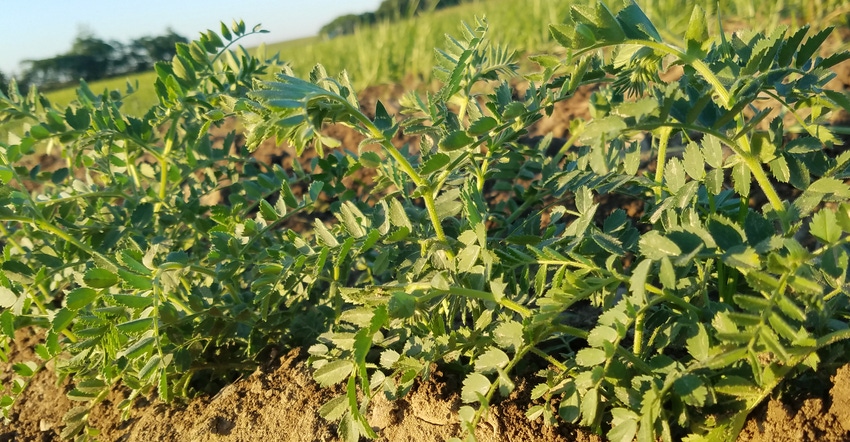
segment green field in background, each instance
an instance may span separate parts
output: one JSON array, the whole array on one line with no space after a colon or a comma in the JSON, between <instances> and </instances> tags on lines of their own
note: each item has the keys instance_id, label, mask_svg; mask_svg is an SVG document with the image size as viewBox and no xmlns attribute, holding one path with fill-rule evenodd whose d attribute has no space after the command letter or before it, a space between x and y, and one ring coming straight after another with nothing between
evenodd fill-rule
<instances>
[{"instance_id":1,"label":"green field in background","mask_svg":"<svg viewBox=\"0 0 850 442\"><path fill-rule=\"evenodd\" d=\"M331 39L313 37L267 45L266 54L279 53L281 60L288 62L299 76L305 76L316 63L322 63L332 76L346 68L356 88L360 89L369 85L407 80L429 82L434 59L433 48L445 46L445 34L458 35L461 21L473 23L476 16L486 16L492 30L491 37L496 43L506 45L522 53L545 52L553 49L547 24L563 22L572 3L543 0L484 0L442 10L410 20L379 24L354 34ZM816 28L829 24L846 25L850 4L849 0L790 0L785 2L765 4L754 0L720 0L721 19L730 20L763 30L773 28L781 22L793 27L809 23ZM688 22L693 4L700 4L710 15L715 17L715 1L648 0L638 2L654 22L662 24L661 35L673 44L678 44ZM155 76L153 71L136 75L94 82L89 85L93 91L113 90L126 91L127 82L140 85L138 90L126 98L123 110L128 114L140 114L156 103L153 87ZM74 87L46 93L55 104L68 104L75 96ZM609 2L613 10L620 2Z\"/></svg>"}]
</instances>

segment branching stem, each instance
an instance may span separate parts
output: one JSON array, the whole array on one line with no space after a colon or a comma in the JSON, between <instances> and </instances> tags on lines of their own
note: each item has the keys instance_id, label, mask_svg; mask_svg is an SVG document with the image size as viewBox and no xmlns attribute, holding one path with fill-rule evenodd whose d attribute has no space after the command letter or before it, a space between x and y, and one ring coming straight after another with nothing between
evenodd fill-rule
<instances>
[{"instance_id":1,"label":"branching stem","mask_svg":"<svg viewBox=\"0 0 850 442\"><path fill-rule=\"evenodd\" d=\"M658 52L675 57L696 70L713 89L719 100L721 106L730 110L734 105L730 92L704 61L692 55L688 54L681 49L671 45L650 40L640 39L630 39L616 43L607 42L594 45L577 52L575 55L579 55L609 46L636 45L648 47ZM763 190L774 211L780 214L780 218L784 219L782 215L785 211L784 205L770 182L760 162L750 153L749 142L744 136L740 144L724 136L724 142L742 158ZM695 129L704 133L710 133L706 128L696 127Z\"/></svg>"},{"instance_id":2,"label":"branching stem","mask_svg":"<svg viewBox=\"0 0 850 442\"><path fill-rule=\"evenodd\" d=\"M345 100L340 101L344 103L350 108L350 112L359 123L363 125L372 137L377 140L382 147L411 179L418 188L422 189L423 200L426 207L427 212L432 223L438 240L448 246L448 241L443 229L437 213L434 195L429 183L416 171L410 163L392 143L390 139L367 117L361 112ZM455 256L451 250L445 250L451 260ZM340 99L330 95L339 101Z\"/></svg>"},{"instance_id":3,"label":"branching stem","mask_svg":"<svg viewBox=\"0 0 850 442\"><path fill-rule=\"evenodd\" d=\"M0 221L10 221L23 223L32 225L38 229L48 232L72 244L83 251L99 259L110 266L116 270L119 266L116 261L106 256L73 237L63 230L45 221L32 219L27 217L12 215L0 215Z\"/></svg>"}]
</instances>

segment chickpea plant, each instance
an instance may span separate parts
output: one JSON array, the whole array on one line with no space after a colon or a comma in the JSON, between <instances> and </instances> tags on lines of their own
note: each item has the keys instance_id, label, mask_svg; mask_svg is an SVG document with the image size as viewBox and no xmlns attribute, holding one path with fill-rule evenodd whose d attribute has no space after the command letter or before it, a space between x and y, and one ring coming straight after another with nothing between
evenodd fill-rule
<instances>
[{"instance_id":1,"label":"chickpea plant","mask_svg":"<svg viewBox=\"0 0 850 442\"><path fill-rule=\"evenodd\" d=\"M128 411L135 397L155 391L166 402L185 396L198 381L222 379L253 367L278 345L290 340L310 343L327 315L298 287L305 279L279 281L280 289L293 288L287 301L292 309L278 310L278 293L255 294L242 284L258 281L267 273L248 257L279 253L293 243L276 238L286 233L274 229L292 215L310 208L318 193L318 184L297 199L288 186L293 178L278 167L263 164L235 151L234 132L214 143L207 130L223 114L217 105L225 97L240 97L251 88L254 80L280 63L275 58L263 59L229 48L240 38L262 31L239 22L221 28L221 36L209 30L189 45L179 44L174 62L156 64L159 104L141 117L121 113L123 96L120 92L93 93L83 81L72 105L56 108L34 89L24 97L13 84L8 95L0 95L0 121L16 123L24 132L0 146L0 227L3 252L0 280L2 347L6 352L17 328L31 326L44 330L46 341L35 349L40 360L15 365L17 377L0 401L7 419L15 401L35 373L54 360L58 374L72 376L75 387L67 396L83 404L66 414L63 436L85 438L95 431L85 427L90 406L105 398L111 387L120 382L133 392L119 407ZM47 172L25 160L43 152L61 157L62 167ZM228 191L227 204L204 203L204 198L217 191ZM273 207L267 200L271 194L283 195ZM286 265L282 255L266 261Z\"/></svg>"},{"instance_id":2,"label":"chickpea plant","mask_svg":"<svg viewBox=\"0 0 850 442\"><path fill-rule=\"evenodd\" d=\"M15 365L18 377L0 402L7 414L32 375L51 360L76 383L70 396L86 403L67 415L66 436L95 434L85 425L89 407L119 381L134 391L130 398L155 391L166 401L189 395L199 379L219 379L235 370L250 370L277 349L307 345L316 382L324 386L343 384L343 393L318 410L347 442L377 436L366 418L374 394L400 399L438 363L462 377L459 438L469 441L493 402L514 392L519 376L533 381L528 419L579 424L615 441L734 440L749 412L787 380L846 363L850 213L850 157L829 120L830 112L850 108L846 95L824 88L848 53L821 54L831 29L810 32L808 28L710 37L704 11L695 8L681 48L665 41L637 4L628 1L614 14L603 4L573 8L566 23L550 25L551 35L567 52L530 56L540 68L520 75L516 54L489 41L487 21L479 18L436 51L438 92L405 95L400 115L392 116L379 101L372 117L362 110L346 73L333 78L318 65L306 80L294 77L288 66L228 48L247 31L241 22L178 48L174 62L157 65L159 105L142 117L122 115L120 93L94 94L82 83L76 103L58 110L35 92L0 97L0 119L24 121L23 133L0 145L0 216L3 246L0 304L4 349L22 326L43 327L46 341L36 349L41 361ZM234 134L214 143L207 131L228 116L245 125L249 150L270 138L319 153L312 168L287 171L233 151ZM591 89L591 119L572 121L568 140L529 140L528 129L581 87ZM328 122L349 126L367 137L355 151L344 151L322 130ZM66 167L46 173L21 161L43 147L60 148ZM336 222L316 220L310 232L297 233L287 227L293 214L316 214L328 209ZM644 213L631 217L620 208L603 213L602 198L640 201ZM341 179L364 169L376 176L359 198ZM207 204L202 197L220 189L229 193L222 204ZM522 94L511 89L511 80L523 75L530 85ZM419 137L415 146L393 142L399 132ZM674 81L661 74L675 67L683 73Z\"/></svg>"}]
</instances>

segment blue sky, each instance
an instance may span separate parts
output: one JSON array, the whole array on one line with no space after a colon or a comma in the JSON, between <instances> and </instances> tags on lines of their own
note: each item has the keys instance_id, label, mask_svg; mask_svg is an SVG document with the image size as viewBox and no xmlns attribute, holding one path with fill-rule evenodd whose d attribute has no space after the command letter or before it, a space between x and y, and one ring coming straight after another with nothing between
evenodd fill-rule
<instances>
[{"instance_id":1,"label":"blue sky","mask_svg":"<svg viewBox=\"0 0 850 442\"><path fill-rule=\"evenodd\" d=\"M191 40L201 31L208 29L218 30L221 20L228 24L234 19L243 19L248 28L260 23L269 33L256 38L243 40L243 46L255 46L262 41L274 42L315 35L321 26L346 13L359 13L376 10L382 0L279 0L275 1L245 0L122 0L5 0L0 7L0 71L6 74L19 72L21 60L47 58L68 51L75 36L84 28L93 32L98 38L126 42L145 35L161 35L169 27Z\"/></svg>"}]
</instances>

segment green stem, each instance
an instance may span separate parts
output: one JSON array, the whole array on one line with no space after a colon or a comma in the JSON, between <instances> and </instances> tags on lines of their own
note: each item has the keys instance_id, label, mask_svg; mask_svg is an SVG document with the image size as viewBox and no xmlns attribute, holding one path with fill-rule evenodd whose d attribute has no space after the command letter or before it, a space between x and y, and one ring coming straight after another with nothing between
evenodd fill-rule
<instances>
[{"instance_id":1,"label":"green stem","mask_svg":"<svg viewBox=\"0 0 850 442\"><path fill-rule=\"evenodd\" d=\"M443 229L438 215L436 209L436 205L434 195L430 190L423 192L423 199L428 215L431 220L435 230L435 234L438 240L444 244L448 245L448 241ZM446 249L445 251L450 260L454 258L454 254L450 249Z\"/></svg>"},{"instance_id":2,"label":"green stem","mask_svg":"<svg viewBox=\"0 0 850 442\"><path fill-rule=\"evenodd\" d=\"M532 313L530 310L519 304L505 297L496 300L494 293L460 287L451 287L447 290L443 290L437 289L437 291L444 291L445 293L462 296L470 298L485 300L495 302L519 314L524 318L531 317Z\"/></svg>"},{"instance_id":3,"label":"green stem","mask_svg":"<svg viewBox=\"0 0 850 442\"><path fill-rule=\"evenodd\" d=\"M461 94L460 97L462 101L460 108L458 112L458 121L463 122L465 117L467 108L469 101L468 94ZM474 83L473 80L470 85Z\"/></svg>"},{"instance_id":4,"label":"green stem","mask_svg":"<svg viewBox=\"0 0 850 442\"><path fill-rule=\"evenodd\" d=\"M135 164L135 158L131 158L129 152L128 153L126 158L127 160L127 169L128 173L132 180L134 193L138 195L141 188L141 181L139 177L139 172Z\"/></svg>"},{"instance_id":5,"label":"green stem","mask_svg":"<svg viewBox=\"0 0 850 442\"><path fill-rule=\"evenodd\" d=\"M640 358L643 350L644 332L645 321L646 313L643 308L637 312L635 320L633 345L633 349L632 353L636 356Z\"/></svg>"},{"instance_id":6,"label":"green stem","mask_svg":"<svg viewBox=\"0 0 850 442\"><path fill-rule=\"evenodd\" d=\"M576 131L571 131L570 136L555 156L552 161L553 164L558 165L562 159L583 133L585 129L585 125L581 125Z\"/></svg>"},{"instance_id":7,"label":"green stem","mask_svg":"<svg viewBox=\"0 0 850 442\"><path fill-rule=\"evenodd\" d=\"M703 310L686 301L680 297L673 294L668 290L663 290L657 302L663 301L674 305L684 310L690 311L693 314L698 316L698 317L704 314ZM654 305L656 303L654 299L653 301L650 301L650 305Z\"/></svg>"},{"instance_id":8,"label":"green stem","mask_svg":"<svg viewBox=\"0 0 850 442\"><path fill-rule=\"evenodd\" d=\"M146 153L154 157L158 161L162 159L162 154L144 140L125 133L110 129L105 129L99 131L97 136L91 138L91 142L102 139L108 139L110 143L115 139L123 140L126 142L132 143L140 147ZM130 158L128 156L128 165L131 164Z\"/></svg>"},{"instance_id":9,"label":"green stem","mask_svg":"<svg viewBox=\"0 0 850 442\"><path fill-rule=\"evenodd\" d=\"M176 129L178 125L178 119L180 114L176 114L179 115L173 119L169 128L163 151L159 158L160 169L160 182L158 196L158 200L154 207L154 213L158 214L167 197L168 181L168 171L170 164L169 158L177 136Z\"/></svg>"},{"instance_id":10,"label":"green stem","mask_svg":"<svg viewBox=\"0 0 850 442\"><path fill-rule=\"evenodd\" d=\"M660 133L658 149L656 171L655 178L656 186L655 190L656 196L656 203L660 202L663 196L663 178L666 161L667 149L669 143L669 139L672 133L672 128L668 126L662 126L660 129Z\"/></svg>"},{"instance_id":11,"label":"green stem","mask_svg":"<svg viewBox=\"0 0 850 442\"><path fill-rule=\"evenodd\" d=\"M850 244L850 236L844 236L837 241L830 244L826 244L815 250L811 253L812 257L817 257L819 258L827 252L827 251Z\"/></svg>"},{"instance_id":12,"label":"green stem","mask_svg":"<svg viewBox=\"0 0 850 442\"><path fill-rule=\"evenodd\" d=\"M94 192L91 192L62 197L53 198L49 200L38 200L34 202L38 206L49 206L54 204L72 201L77 199L96 198L118 198L129 199L129 196L121 192L101 191Z\"/></svg>"},{"instance_id":13,"label":"green stem","mask_svg":"<svg viewBox=\"0 0 850 442\"><path fill-rule=\"evenodd\" d=\"M785 207L782 201L765 172L759 160L750 153L749 140L745 137L741 137L741 149L736 149L746 152L741 156L748 167L770 203L772 208L780 215L785 213ZM785 220L784 216L780 216L780 219ZM788 226L784 226L786 231Z\"/></svg>"},{"instance_id":14,"label":"green stem","mask_svg":"<svg viewBox=\"0 0 850 442\"><path fill-rule=\"evenodd\" d=\"M213 270L197 265L189 265L188 267L191 271L213 277L217 276L217 273Z\"/></svg>"},{"instance_id":15,"label":"green stem","mask_svg":"<svg viewBox=\"0 0 850 442\"><path fill-rule=\"evenodd\" d=\"M711 274L710 269L714 264L714 259L706 259L702 267L698 266L697 267L699 274L699 284L702 301L703 305L700 307L707 308L710 304L710 299L708 295L708 286Z\"/></svg>"},{"instance_id":16,"label":"green stem","mask_svg":"<svg viewBox=\"0 0 850 442\"><path fill-rule=\"evenodd\" d=\"M38 364L38 366L33 370L33 374L24 378L23 384L20 389L20 393L12 395L13 403L24 393L35 378L39 372L46 368L47 364L52 361L57 357L53 355L53 357ZM12 408L12 403L7 406Z\"/></svg>"},{"instance_id":17,"label":"green stem","mask_svg":"<svg viewBox=\"0 0 850 442\"><path fill-rule=\"evenodd\" d=\"M623 357L644 374L648 374L653 372L652 367L629 351L618 344L616 348L617 354ZM589 332L578 328L561 324L553 326L551 330L571 336L586 340L588 338Z\"/></svg>"},{"instance_id":18,"label":"green stem","mask_svg":"<svg viewBox=\"0 0 850 442\"><path fill-rule=\"evenodd\" d=\"M176 262L167 262L158 266L158 271L165 271L187 269L192 272L214 278L218 276L215 271L196 264L186 265ZM168 294L167 298L173 301L182 309L188 313L190 312L194 313L194 311L183 303L183 301ZM234 296L238 296L238 291L232 287L232 285L225 281L219 281L227 287L229 292ZM190 291L188 285L184 284L188 294Z\"/></svg>"},{"instance_id":19,"label":"green stem","mask_svg":"<svg viewBox=\"0 0 850 442\"><path fill-rule=\"evenodd\" d=\"M162 160L160 162L161 172L159 193L158 195L160 202L164 201L167 195L168 169L169 166L168 157L174 144L173 139L169 138L166 142Z\"/></svg>"},{"instance_id":20,"label":"green stem","mask_svg":"<svg viewBox=\"0 0 850 442\"><path fill-rule=\"evenodd\" d=\"M804 119L800 116L795 108L791 106L781 97L775 93L769 90L766 90L761 92L772 98L781 104L786 111L793 116L795 120L799 123L803 130L813 137L818 137L817 133L812 131L811 126L807 124ZM833 126L830 129L831 132L836 133L847 134L849 129L845 127ZM806 75L806 73L795 69L794 71L801 75ZM793 128L786 128L786 132L791 132Z\"/></svg>"},{"instance_id":21,"label":"green stem","mask_svg":"<svg viewBox=\"0 0 850 442\"><path fill-rule=\"evenodd\" d=\"M424 189L423 194L423 199L430 219L435 230L435 234L440 242L448 245L448 241L443 229L439 218L437 214L433 190L429 188L429 183L420 175L416 171L410 163L377 126L357 109L346 101L331 95L335 99L344 103L349 107L352 115L366 128L373 138L375 138L383 148L393 159L399 166L411 179L418 188ZM455 256L451 250L445 250L451 260Z\"/></svg>"},{"instance_id":22,"label":"green stem","mask_svg":"<svg viewBox=\"0 0 850 442\"><path fill-rule=\"evenodd\" d=\"M744 160L756 180L761 187L773 209L780 215L785 213L785 208L782 201L766 174L759 160L752 156L748 138L744 137L739 138L741 144L722 133L712 129L696 125L670 122L662 122L664 123L638 124L630 128L633 130L642 131L650 131L662 127L668 127L685 131L694 131L713 136L725 144Z\"/></svg>"},{"instance_id":23,"label":"green stem","mask_svg":"<svg viewBox=\"0 0 850 442\"><path fill-rule=\"evenodd\" d=\"M818 338L815 345L809 350L796 354L785 363L774 367L774 371L770 381L767 384L758 386L758 393L747 398L745 410L738 412L746 416L766 399L781 382L785 380L786 376L795 369L807 358L814 352L837 342L850 339L850 329L842 329ZM724 357L724 354L719 354L713 358L693 365L688 368L684 373L691 373L702 369L709 366L709 363L713 360ZM659 397L663 397L663 394L669 391L678 376L667 381ZM731 352L739 351L741 349L736 349Z\"/></svg>"},{"instance_id":24,"label":"green stem","mask_svg":"<svg viewBox=\"0 0 850 442\"><path fill-rule=\"evenodd\" d=\"M95 250L83 243L57 227L45 221L39 220L35 220L30 218L11 215L13 216L4 216L0 217L0 221L11 221L29 224L34 226L38 229L48 232L72 244L90 255L94 256L111 266L113 269L117 269L119 266L117 262Z\"/></svg>"},{"instance_id":25,"label":"green stem","mask_svg":"<svg viewBox=\"0 0 850 442\"><path fill-rule=\"evenodd\" d=\"M306 204L288 211L287 213L276 220L271 222L249 239L247 243L241 248L238 256L240 257L245 256L251 246L268 231L272 230L293 216L309 208L313 207L313 203Z\"/></svg>"},{"instance_id":26,"label":"green stem","mask_svg":"<svg viewBox=\"0 0 850 442\"><path fill-rule=\"evenodd\" d=\"M616 44L602 43L583 49L575 55L578 55L608 46L617 45L640 45L648 47L661 53L673 56L695 69L712 87L720 100L720 104L727 109L731 109L733 105L730 93L719 79L705 62L672 45L643 39L630 39ZM756 158L752 157L749 147L749 141L742 137L745 141L740 146L730 140L726 143L742 157L766 195L773 209L780 215L780 219L784 219L784 205L770 182L761 165ZM702 129L697 129L705 133L710 133Z\"/></svg>"},{"instance_id":27,"label":"green stem","mask_svg":"<svg viewBox=\"0 0 850 442\"><path fill-rule=\"evenodd\" d=\"M158 280L160 276L156 276L153 291L153 308L151 314L153 317L152 328L156 351L160 359L160 365L162 366L163 357L162 342L161 344L159 325L159 311L161 291L161 286ZM164 366L160 368L160 376L166 376L166 370ZM168 397L162 398L166 395L161 390L159 394L161 399L165 399L166 402L169 402Z\"/></svg>"},{"instance_id":28,"label":"green stem","mask_svg":"<svg viewBox=\"0 0 850 442\"><path fill-rule=\"evenodd\" d=\"M617 354L625 359L643 374L651 374L654 370L652 366L651 366L642 359L635 355L627 349L622 347L621 345L617 345L616 350Z\"/></svg>"},{"instance_id":29,"label":"green stem","mask_svg":"<svg viewBox=\"0 0 850 442\"><path fill-rule=\"evenodd\" d=\"M532 314L531 310L505 297L498 299L493 293L485 291L460 287L450 287L447 289L438 289L426 283L414 283L399 287L409 292L419 290L426 290L429 292L416 298L418 302L426 302L437 297L449 294L452 295L462 296L467 298L476 299L498 303L500 305L519 314L524 318L529 318Z\"/></svg>"},{"instance_id":30,"label":"green stem","mask_svg":"<svg viewBox=\"0 0 850 442\"><path fill-rule=\"evenodd\" d=\"M229 48L236 43L241 40L252 35L258 34L261 32L252 30L251 32L242 35L236 36L231 40L221 49L216 54L213 59L209 61L208 66L209 69L214 69L213 66L218 59L225 53L228 52Z\"/></svg>"},{"instance_id":31,"label":"green stem","mask_svg":"<svg viewBox=\"0 0 850 442\"><path fill-rule=\"evenodd\" d=\"M557 360L552 356L541 350L535 347L532 347L531 350L532 353L542 358L548 362L560 371L565 372L569 369L566 365Z\"/></svg>"},{"instance_id":32,"label":"green stem","mask_svg":"<svg viewBox=\"0 0 850 442\"><path fill-rule=\"evenodd\" d=\"M589 336L589 332L585 330L575 327L562 324L557 324L552 327L552 331L575 337L586 340Z\"/></svg>"},{"instance_id":33,"label":"green stem","mask_svg":"<svg viewBox=\"0 0 850 442\"><path fill-rule=\"evenodd\" d=\"M632 45L645 46L661 53L676 57L684 63L694 68L713 88L721 101L721 104L727 109L731 108L730 97L730 93L719 79L705 62L693 56L689 55L681 49L671 45L664 43L641 39L631 39L615 43L600 43L581 50L574 55L578 56L609 46L619 46Z\"/></svg>"},{"instance_id":34,"label":"green stem","mask_svg":"<svg viewBox=\"0 0 850 442\"><path fill-rule=\"evenodd\" d=\"M753 335L747 345L747 347L752 352L759 336L760 329L768 324L769 317L777 303L777 298L784 296L787 286L788 279L791 275L788 273L783 273L779 280L777 288L773 291L768 299L771 303L768 307L763 309L760 315L760 322L756 326Z\"/></svg>"},{"instance_id":35,"label":"green stem","mask_svg":"<svg viewBox=\"0 0 850 442\"><path fill-rule=\"evenodd\" d=\"M717 265L717 284L718 288L719 300L732 306L732 300L728 293L727 286L726 265L720 260L718 260Z\"/></svg>"},{"instance_id":36,"label":"green stem","mask_svg":"<svg viewBox=\"0 0 850 442\"><path fill-rule=\"evenodd\" d=\"M493 149L487 148L487 151L481 163L481 167L476 170L477 188L478 192L483 195L486 179L486 175L491 163L490 161L493 153Z\"/></svg>"}]
</instances>

